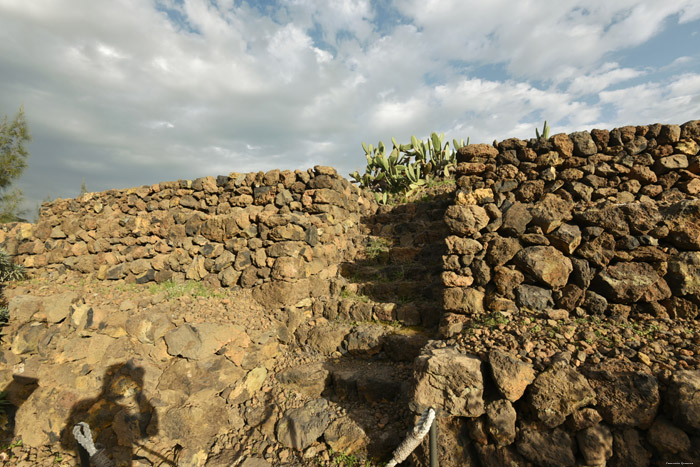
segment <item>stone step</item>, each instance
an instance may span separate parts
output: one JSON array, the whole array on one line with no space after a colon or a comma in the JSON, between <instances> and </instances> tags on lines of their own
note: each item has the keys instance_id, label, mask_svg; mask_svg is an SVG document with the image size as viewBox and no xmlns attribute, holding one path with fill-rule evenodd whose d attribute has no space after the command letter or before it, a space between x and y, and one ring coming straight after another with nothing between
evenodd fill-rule
<instances>
[{"instance_id":1,"label":"stone step","mask_svg":"<svg viewBox=\"0 0 700 467\"><path fill-rule=\"evenodd\" d=\"M284 370L275 376L276 380L285 387L300 392L311 398L322 398L341 408L341 414L336 423L342 426L332 428L329 438L335 440L334 431L340 431L345 445L363 444L370 457L386 458L397 447L408 427L414 420L408 406L412 373L412 364L405 363L359 360L348 356L333 360L312 363Z\"/></svg>"}]
</instances>

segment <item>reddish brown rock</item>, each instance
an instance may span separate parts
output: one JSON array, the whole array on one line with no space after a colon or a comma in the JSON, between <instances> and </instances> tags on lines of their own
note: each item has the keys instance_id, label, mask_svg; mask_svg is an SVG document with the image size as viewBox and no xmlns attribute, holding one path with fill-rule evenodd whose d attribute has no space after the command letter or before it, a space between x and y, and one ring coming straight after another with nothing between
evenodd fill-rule
<instances>
[{"instance_id":1,"label":"reddish brown rock","mask_svg":"<svg viewBox=\"0 0 700 467\"><path fill-rule=\"evenodd\" d=\"M596 395L585 377L573 368L563 365L555 366L537 376L528 392L528 402L534 411L538 419L548 427L553 428L563 423L568 415L596 400Z\"/></svg>"},{"instance_id":2,"label":"reddish brown rock","mask_svg":"<svg viewBox=\"0 0 700 467\"><path fill-rule=\"evenodd\" d=\"M700 251L700 200L683 200L672 205L663 211L665 218L665 222L669 229L668 238L679 248L689 250Z\"/></svg>"},{"instance_id":3,"label":"reddish brown rock","mask_svg":"<svg viewBox=\"0 0 700 467\"><path fill-rule=\"evenodd\" d=\"M484 413L483 389L483 381L480 368L481 362L478 358L463 354L452 348L446 348L433 350L418 357L415 362L415 381L413 393L413 400L420 411L427 407L439 409L452 416L465 417L478 417Z\"/></svg>"},{"instance_id":4,"label":"reddish brown rock","mask_svg":"<svg viewBox=\"0 0 700 467\"><path fill-rule=\"evenodd\" d=\"M548 467L561 467L574 466L576 462L573 450L573 443L569 435L564 431L558 428L552 431L539 431L528 427L521 430L518 437L517 446L518 452L526 458L537 465Z\"/></svg>"},{"instance_id":5,"label":"reddish brown rock","mask_svg":"<svg viewBox=\"0 0 700 467\"><path fill-rule=\"evenodd\" d=\"M590 427L578 432L576 435L579 449L583 456L587 465L604 465L608 459L613 455L613 437L609 428L603 425L598 425Z\"/></svg>"},{"instance_id":6,"label":"reddish brown rock","mask_svg":"<svg viewBox=\"0 0 700 467\"><path fill-rule=\"evenodd\" d=\"M577 255L587 260L595 266L601 268L606 267L615 255L615 241L613 236L607 232L604 232L594 239L583 243L576 251Z\"/></svg>"},{"instance_id":7,"label":"reddish brown rock","mask_svg":"<svg viewBox=\"0 0 700 467\"><path fill-rule=\"evenodd\" d=\"M664 281L665 288L659 284L661 279L652 266L646 263L630 262L623 262L607 268L599 272L593 284L600 293L606 297L609 301L626 304L633 303L643 298L654 298L662 299L670 297L670 291Z\"/></svg>"},{"instance_id":8,"label":"reddish brown rock","mask_svg":"<svg viewBox=\"0 0 700 467\"><path fill-rule=\"evenodd\" d=\"M555 289L563 287L567 282L573 268L571 260L554 247L548 246L532 246L524 249L517 253L514 258L515 264L538 280Z\"/></svg>"},{"instance_id":9,"label":"reddish brown rock","mask_svg":"<svg viewBox=\"0 0 700 467\"><path fill-rule=\"evenodd\" d=\"M689 450L691 446L689 437L684 431L676 427L663 417L658 417L653 424L647 433L647 441L658 450L664 453L676 454L684 452Z\"/></svg>"},{"instance_id":10,"label":"reddish brown rock","mask_svg":"<svg viewBox=\"0 0 700 467\"><path fill-rule=\"evenodd\" d=\"M551 136L550 140L556 150L561 156L565 158L569 158L573 156L574 145L569 136L563 133L562 133Z\"/></svg>"},{"instance_id":11,"label":"reddish brown rock","mask_svg":"<svg viewBox=\"0 0 700 467\"><path fill-rule=\"evenodd\" d=\"M561 198L561 197L551 193L547 193L530 211L532 218L532 223L541 227L545 234L549 233L561 225L563 221L569 221L572 217L573 202Z\"/></svg>"},{"instance_id":12,"label":"reddish brown rock","mask_svg":"<svg viewBox=\"0 0 700 467\"><path fill-rule=\"evenodd\" d=\"M535 380L535 374L532 365L521 361L513 356L506 353L500 350L494 349L489 354L489 362L491 369L491 373L496 383L499 390L509 401L514 402L520 399L528 386Z\"/></svg>"},{"instance_id":13,"label":"reddish brown rock","mask_svg":"<svg viewBox=\"0 0 700 467\"><path fill-rule=\"evenodd\" d=\"M469 162L475 158L483 158L496 157L498 154L498 150L491 145L485 144L469 144L471 145L464 146L458 149L457 154L457 162Z\"/></svg>"},{"instance_id":14,"label":"reddish brown rock","mask_svg":"<svg viewBox=\"0 0 700 467\"><path fill-rule=\"evenodd\" d=\"M470 236L484 228L489 223L489 217L483 207L475 205L462 206L450 205L445 213L445 222L454 234L465 236Z\"/></svg>"},{"instance_id":15,"label":"reddish brown rock","mask_svg":"<svg viewBox=\"0 0 700 467\"><path fill-rule=\"evenodd\" d=\"M517 202L507 209L503 215L502 225L498 230L505 235L515 236L523 234L525 231L532 218L527 205Z\"/></svg>"},{"instance_id":16,"label":"reddish brown rock","mask_svg":"<svg viewBox=\"0 0 700 467\"><path fill-rule=\"evenodd\" d=\"M668 393L666 400L669 409L669 414L675 423L690 433L700 435L700 370L692 371L687 370L685 371L679 371L674 374L669 384Z\"/></svg>"},{"instance_id":17,"label":"reddish brown rock","mask_svg":"<svg viewBox=\"0 0 700 467\"><path fill-rule=\"evenodd\" d=\"M606 422L611 425L620 426L639 427L645 430L651 425L660 407L660 397L658 383L647 366L639 363L626 362L621 360L608 360L592 367L585 372L589 382L595 391L597 403L596 408Z\"/></svg>"},{"instance_id":18,"label":"reddish brown rock","mask_svg":"<svg viewBox=\"0 0 700 467\"><path fill-rule=\"evenodd\" d=\"M522 249L522 247L518 240L514 238L496 236L490 240L489 240L486 258L487 263L492 266L500 266L511 260L516 253Z\"/></svg>"}]
</instances>

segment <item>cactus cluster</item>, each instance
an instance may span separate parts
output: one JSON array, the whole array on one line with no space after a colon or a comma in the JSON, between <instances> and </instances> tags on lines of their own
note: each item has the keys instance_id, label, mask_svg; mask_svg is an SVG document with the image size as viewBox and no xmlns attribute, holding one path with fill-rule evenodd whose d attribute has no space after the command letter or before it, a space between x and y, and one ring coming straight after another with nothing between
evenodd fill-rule
<instances>
[{"instance_id":1,"label":"cactus cluster","mask_svg":"<svg viewBox=\"0 0 700 467\"><path fill-rule=\"evenodd\" d=\"M453 140L454 152L450 147L449 141L443 144L444 133L439 135L433 132L427 141L422 141L412 135L410 144L400 144L392 137L393 149L387 157L385 144L380 141L376 147L362 143L367 161L367 166L364 175L360 175L358 170L349 175L363 188L368 188L375 192L375 196L378 202L386 204L389 195L398 193L407 195L425 184L432 178L449 177L451 168L456 164L456 151L465 144L464 140ZM466 144L470 144L468 138Z\"/></svg>"},{"instance_id":2,"label":"cactus cluster","mask_svg":"<svg viewBox=\"0 0 700 467\"><path fill-rule=\"evenodd\" d=\"M0 282L4 282L17 280L21 280L25 278L25 270L23 266L13 263L11 258L6 251L0 248Z\"/></svg>"}]
</instances>

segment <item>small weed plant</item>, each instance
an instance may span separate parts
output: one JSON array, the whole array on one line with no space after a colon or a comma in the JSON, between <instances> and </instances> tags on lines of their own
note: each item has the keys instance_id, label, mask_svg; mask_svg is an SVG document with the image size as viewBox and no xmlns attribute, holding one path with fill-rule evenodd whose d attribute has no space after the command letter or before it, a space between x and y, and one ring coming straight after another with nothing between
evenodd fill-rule
<instances>
[{"instance_id":1,"label":"small weed plant","mask_svg":"<svg viewBox=\"0 0 700 467\"><path fill-rule=\"evenodd\" d=\"M149 292L154 295L162 292L166 294L167 299L171 299L187 295L197 298L203 297L204 298L223 298L225 294L213 290L202 283L197 281L187 281L180 284L170 280L158 284L154 284L149 287Z\"/></svg>"},{"instance_id":2,"label":"small weed plant","mask_svg":"<svg viewBox=\"0 0 700 467\"><path fill-rule=\"evenodd\" d=\"M390 240L383 238L371 238L368 243L367 247L365 248L365 252L368 258L373 260L378 258L383 255L389 252L392 244Z\"/></svg>"},{"instance_id":3,"label":"small weed plant","mask_svg":"<svg viewBox=\"0 0 700 467\"><path fill-rule=\"evenodd\" d=\"M336 452L331 449L329 453L330 460L328 461L317 459L316 464L319 467L382 467L386 465L386 463L377 463L370 460L361 460L354 454L348 454L341 452Z\"/></svg>"},{"instance_id":4,"label":"small weed plant","mask_svg":"<svg viewBox=\"0 0 700 467\"><path fill-rule=\"evenodd\" d=\"M358 302L362 302L365 303L370 301L369 297L365 295L359 294L348 289L343 289L340 294L340 297L346 299L350 299Z\"/></svg>"}]
</instances>

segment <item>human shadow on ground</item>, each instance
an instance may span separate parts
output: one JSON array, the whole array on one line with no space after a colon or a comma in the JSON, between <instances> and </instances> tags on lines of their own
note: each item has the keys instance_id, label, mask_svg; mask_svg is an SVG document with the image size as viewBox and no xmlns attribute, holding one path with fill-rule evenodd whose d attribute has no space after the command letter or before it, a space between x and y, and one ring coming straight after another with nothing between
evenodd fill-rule
<instances>
[{"instance_id":1,"label":"human shadow on ground","mask_svg":"<svg viewBox=\"0 0 700 467\"><path fill-rule=\"evenodd\" d=\"M90 466L89 453L77 443L73 435L73 426L82 421L89 425L96 450L104 449L116 466L131 466L134 458L134 447L137 446L170 465L176 465L173 461L167 459L160 454L145 447L139 442L157 434L158 430L158 421L156 412L143 393L144 369L130 361L112 365L104 373L102 391L97 397L80 401L74 405L61 433L61 444L64 449L74 450L79 458L82 466Z\"/></svg>"},{"instance_id":2,"label":"human shadow on ground","mask_svg":"<svg viewBox=\"0 0 700 467\"><path fill-rule=\"evenodd\" d=\"M18 410L21 406L31 395L38 387L38 379L24 376L15 373L12 380L0 393L0 439L10 441L14 438L15 422L15 416Z\"/></svg>"}]
</instances>

